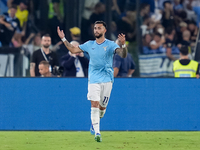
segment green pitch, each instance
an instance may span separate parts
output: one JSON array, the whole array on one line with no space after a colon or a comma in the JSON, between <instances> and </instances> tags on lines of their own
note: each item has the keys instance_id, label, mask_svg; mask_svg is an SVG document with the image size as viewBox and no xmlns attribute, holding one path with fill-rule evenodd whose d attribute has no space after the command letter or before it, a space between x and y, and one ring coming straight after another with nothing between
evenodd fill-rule
<instances>
[{"instance_id":1,"label":"green pitch","mask_svg":"<svg viewBox=\"0 0 200 150\"><path fill-rule=\"evenodd\" d=\"M102 142L100 143L95 142L94 136L90 135L89 131L87 132L76 132L58 131L60 132L54 131L50 132L44 131L45 132L39 131L0 131L0 150L123 150L121 149L128 150L200 150L200 132L139 132L101 132L102 138Z\"/></svg>"}]
</instances>

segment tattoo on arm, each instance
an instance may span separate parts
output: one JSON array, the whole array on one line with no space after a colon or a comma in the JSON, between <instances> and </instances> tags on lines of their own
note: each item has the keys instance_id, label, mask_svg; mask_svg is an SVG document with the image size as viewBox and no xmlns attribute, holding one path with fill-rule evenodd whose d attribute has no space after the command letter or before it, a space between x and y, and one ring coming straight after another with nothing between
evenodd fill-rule
<instances>
[{"instance_id":1,"label":"tattoo on arm","mask_svg":"<svg viewBox=\"0 0 200 150\"><path fill-rule=\"evenodd\" d=\"M31 63L30 65L30 69L35 69L35 63Z\"/></svg>"},{"instance_id":2,"label":"tattoo on arm","mask_svg":"<svg viewBox=\"0 0 200 150\"><path fill-rule=\"evenodd\" d=\"M74 46L71 44L66 40L67 41L64 41L65 46L66 46L71 53L78 53L83 51L78 47L78 48Z\"/></svg>"},{"instance_id":3,"label":"tattoo on arm","mask_svg":"<svg viewBox=\"0 0 200 150\"><path fill-rule=\"evenodd\" d=\"M66 40L64 43L67 48L72 48L74 46L72 45Z\"/></svg>"},{"instance_id":4,"label":"tattoo on arm","mask_svg":"<svg viewBox=\"0 0 200 150\"><path fill-rule=\"evenodd\" d=\"M127 53L128 53L126 46L125 48L118 48L116 51L116 52L120 57L125 58L127 57Z\"/></svg>"}]
</instances>

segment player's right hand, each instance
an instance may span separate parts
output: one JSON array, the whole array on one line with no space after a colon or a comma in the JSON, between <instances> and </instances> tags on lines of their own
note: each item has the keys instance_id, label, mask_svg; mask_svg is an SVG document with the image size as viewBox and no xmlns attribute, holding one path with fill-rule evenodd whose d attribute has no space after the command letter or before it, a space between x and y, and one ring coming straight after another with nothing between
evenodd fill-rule
<instances>
[{"instance_id":1,"label":"player's right hand","mask_svg":"<svg viewBox=\"0 0 200 150\"><path fill-rule=\"evenodd\" d=\"M58 35L62 40L65 36L65 35L62 29L61 31L58 25L57 30Z\"/></svg>"}]
</instances>

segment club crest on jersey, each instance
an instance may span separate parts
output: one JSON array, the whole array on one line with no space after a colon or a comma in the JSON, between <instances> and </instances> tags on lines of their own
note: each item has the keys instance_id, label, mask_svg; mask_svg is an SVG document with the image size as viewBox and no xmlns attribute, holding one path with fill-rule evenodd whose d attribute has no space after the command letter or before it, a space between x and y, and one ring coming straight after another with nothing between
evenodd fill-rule
<instances>
[{"instance_id":1,"label":"club crest on jersey","mask_svg":"<svg viewBox=\"0 0 200 150\"><path fill-rule=\"evenodd\" d=\"M106 50L107 46L105 47L103 47L106 52Z\"/></svg>"}]
</instances>

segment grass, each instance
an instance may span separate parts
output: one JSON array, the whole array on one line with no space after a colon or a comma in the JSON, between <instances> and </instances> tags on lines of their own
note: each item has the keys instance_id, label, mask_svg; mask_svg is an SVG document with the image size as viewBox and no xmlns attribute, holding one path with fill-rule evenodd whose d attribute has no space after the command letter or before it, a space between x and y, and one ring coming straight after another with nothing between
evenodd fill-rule
<instances>
[{"instance_id":1,"label":"grass","mask_svg":"<svg viewBox=\"0 0 200 150\"><path fill-rule=\"evenodd\" d=\"M0 150L120 150L124 149L125 150L134 150L132 149L141 150L200 150L200 132L166 132L168 131L160 132L136 132L138 131L132 132L106 132L108 131L101 132L103 141L100 143L95 142L93 136L88 132L82 132L62 131L56 132L58 131L0 131Z\"/></svg>"}]
</instances>

